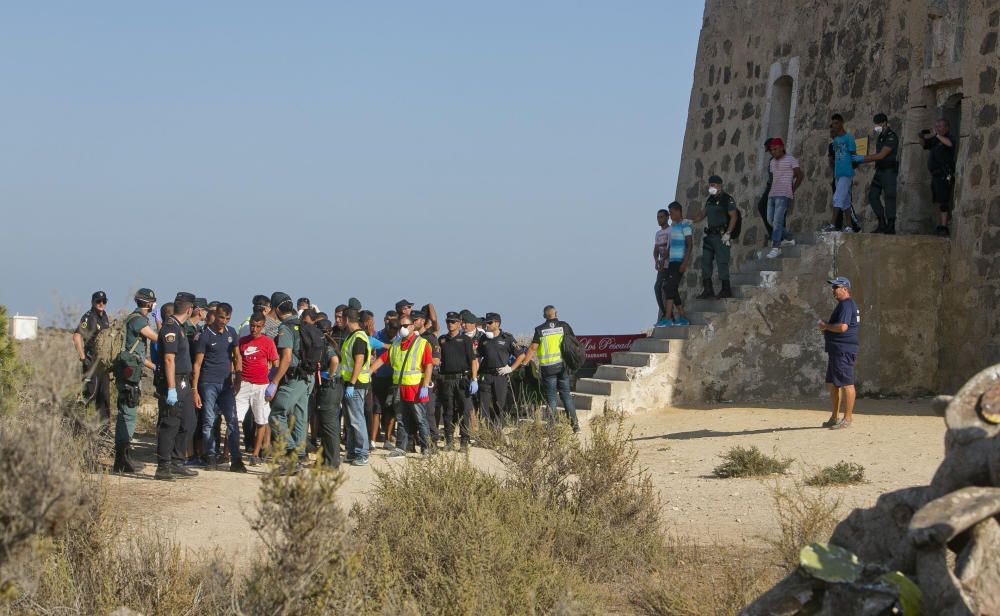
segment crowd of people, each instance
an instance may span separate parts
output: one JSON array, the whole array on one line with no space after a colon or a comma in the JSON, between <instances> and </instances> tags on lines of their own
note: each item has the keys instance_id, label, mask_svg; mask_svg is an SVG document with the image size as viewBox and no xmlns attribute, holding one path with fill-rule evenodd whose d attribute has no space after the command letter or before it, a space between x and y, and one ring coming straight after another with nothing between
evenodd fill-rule
<instances>
[{"instance_id":1,"label":"crowd of people","mask_svg":"<svg viewBox=\"0 0 1000 616\"><path fill-rule=\"evenodd\" d=\"M570 390L570 371L563 357L563 340L575 336L569 324L559 319L555 307L548 305L526 348L502 328L502 317L494 311L479 317L467 309L447 312L441 333L436 308L430 303L417 310L406 298L384 313L381 330L376 328L375 314L354 297L328 315L304 297L295 302L283 291L253 297L251 315L237 329L230 324L234 308L227 302L211 302L184 291L158 308L155 292L145 287L134 295L136 308L117 326L106 313L107 295L98 290L72 337L85 374L85 394L104 418L110 418L110 375L117 390L114 473L136 473L144 466L131 455L144 368L151 370L158 407L155 478L163 480L196 476L199 468L228 466L232 472L247 472L246 462L256 466L269 456L285 454L296 461L294 471L309 463L308 452L321 452L316 463L337 468L344 462L363 467L380 441L390 457L404 458L409 452L431 455L443 449L456 448L467 452L478 426L499 427L511 418L511 374L534 361L550 421L556 421L559 397L572 430L580 430ZM95 343L100 332L114 326L123 327L121 349L109 370L101 370ZM523 411L512 397L517 415Z\"/></svg>"},{"instance_id":2,"label":"crowd of people","mask_svg":"<svg viewBox=\"0 0 1000 616\"><path fill-rule=\"evenodd\" d=\"M739 236L742 220L733 196L724 191L722 177L713 174L707 181L708 196L702 210L690 219L684 217L683 207L677 200L657 212L658 229L654 237L653 259L657 274L654 290L658 308L657 326L687 325L680 288L683 276L693 261L693 225L705 221L701 253L702 291L696 299L723 299L732 297L729 267L732 241ZM853 180L859 165L874 164L874 172L868 193L868 201L877 221L873 233L896 234L896 204L900 141L885 113L877 113L873 118L874 148L872 154L858 154L856 139L845 130L844 117L833 113L829 128L828 163L831 170L832 209L830 222L821 228L821 232L857 233L862 229L852 202ZM786 223L794 202L794 195L805 179L799 160L786 151L786 145L781 137L768 137L763 146L770 156L766 188L758 202L758 211L766 230L765 248L758 253L759 258L778 258L783 248L796 245ZM957 140L951 133L949 122L942 118L919 134L923 148L928 151L928 167L933 204L938 216L937 235L948 236L954 183ZM712 277L717 270L721 290L716 293Z\"/></svg>"}]
</instances>

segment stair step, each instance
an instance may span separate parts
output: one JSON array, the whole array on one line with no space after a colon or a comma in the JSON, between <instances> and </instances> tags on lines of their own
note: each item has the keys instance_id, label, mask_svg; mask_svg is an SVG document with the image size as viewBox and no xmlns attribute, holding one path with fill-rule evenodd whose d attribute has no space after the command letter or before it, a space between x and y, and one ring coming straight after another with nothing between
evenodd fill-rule
<instances>
[{"instance_id":1,"label":"stair step","mask_svg":"<svg viewBox=\"0 0 1000 616\"><path fill-rule=\"evenodd\" d=\"M631 381L634 375L639 368L633 366L606 364L599 366L594 376L596 379L619 381Z\"/></svg>"},{"instance_id":2,"label":"stair step","mask_svg":"<svg viewBox=\"0 0 1000 616\"><path fill-rule=\"evenodd\" d=\"M737 299L710 299L702 300L696 299L685 305L685 307L697 312L712 313L723 313L727 311L726 301L741 301Z\"/></svg>"},{"instance_id":3,"label":"stair step","mask_svg":"<svg viewBox=\"0 0 1000 616\"><path fill-rule=\"evenodd\" d=\"M578 415L578 419L583 423L586 416L592 416L596 413L600 413L604 411L606 402L609 397L595 394L586 394L573 391L572 396ZM565 408L560 398L558 401L558 408Z\"/></svg>"},{"instance_id":4,"label":"stair step","mask_svg":"<svg viewBox=\"0 0 1000 616\"><path fill-rule=\"evenodd\" d=\"M656 354L644 352L624 351L626 352L612 352L611 359L613 364L619 366L646 367L653 365L656 359Z\"/></svg>"},{"instance_id":5,"label":"stair step","mask_svg":"<svg viewBox=\"0 0 1000 616\"><path fill-rule=\"evenodd\" d=\"M740 272L745 273L767 271L782 271L783 267L783 259L764 259L753 259L745 261L743 263L740 267Z\"/></svg>"},{"instance_id":6,"label":"stair step","mask_svg":"<svg viewBox=\"0 0 1000 616\"><path fill-rule=\"evenodd\" d=\"M693 325L703 326L708 325L710 320L717 320L721 315L717 313L694 311L688 312L686 311L685 315L691 323Z\"/></svg>"},{"instance_id":7,"label":"stair step","mask_svg":"<svg viewBox=\"0 0 1000 616\"><path fill-rule=\"evenodd\" d=\"M576 388L579 393L594 394L604 396L609 396L622 395L632 384L628 381L616 381L593 378L577 379Z\"/></svg>"},{"instance_id":8,"label":"stair step","mask_svg":"<svg viewBox=\"0 0 1000 616\"><path fill-rule=\"evenodd\" d=\"M640 338L633 341L630 347L630 351L650 353L665 353L669 352L670 345L670 341L665 339L648 338Z\"/></svg>"},{"instance_id":9,"label":"stair step","mask_svg":"<svg viewBox=\"0 0 1000 616\"><path fill-rule=\"evenodd\" d=\"M657 339L678 340L684 340L689 338L696 330L704 327L704 324L694 324L686 326L654 327L652 337Z\"/></svg>"}]
</instances>

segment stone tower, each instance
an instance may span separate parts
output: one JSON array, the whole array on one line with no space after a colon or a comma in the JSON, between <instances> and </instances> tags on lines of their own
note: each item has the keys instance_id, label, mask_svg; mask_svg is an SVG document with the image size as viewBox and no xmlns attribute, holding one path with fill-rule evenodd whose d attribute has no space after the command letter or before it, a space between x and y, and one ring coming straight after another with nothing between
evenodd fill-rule
<instances>
[{"instance_id":1,"label":"stone tower","mask_svg":"<svg viewBox=\"0 0 1000 616\"><path fill-rule=\"evenodd\" d=\"M959 138L951 243L942 257L947 264L941 305L927 307L927 319L909 325L916 328L937 328L939 375L933 387L951 391L988 364L1000 362L1000 127L997 122L1000 103L998 32L1000 28L1000 0L706 0L676 194L688 213L702 209L708 175L720 174L744 215L744 232L733 251L735 265L750 257L765 241L756 205L766 183L768 158L762 144L770 135L784 138L789 152L799 159L807 179L797 193L789 224L793 232L814 231L829 220L832 192L827 153L830 115L843 114L848 132L859 138L868 137L873 150L872 116L884 111L901 140L897 229L903 234L928 234L935 226L926 161L917 133L939 117L947 118ZM853 202L867 230L875 224L866 198L873 167L865 164L854 179ZM686 282L693 289L699 282L696 266Z\"/></svg>"}]
</instances>

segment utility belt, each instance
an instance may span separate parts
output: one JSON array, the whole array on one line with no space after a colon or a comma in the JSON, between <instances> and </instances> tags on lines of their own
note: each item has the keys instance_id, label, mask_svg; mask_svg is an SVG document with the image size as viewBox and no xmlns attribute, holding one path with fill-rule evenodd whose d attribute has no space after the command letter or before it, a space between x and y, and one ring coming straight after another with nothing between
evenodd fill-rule
<instances>
[{"instance_id":1,"label":"utility belt","mask_svg":"<svg viewBox=\"0 0 1000 616\"><path fill-rule=\"evenodd\" d=\"M876 164L876 172L889 171L898 172L899 166L899 162L889 162L883 163L879 160Z\"/></svg>"},{"instance_id":2,"label":"utility belt","mask_svg":"<svg viewBox=\"0 0 1000 616\"><path fill-rule=\"evenodd\" d=\"M450 381L459 380L464 378L468 378L470 373L467 371L463 372L457 373L442 373L438 375L438 378L443 381Z\"/></svg>"},{"instance_id":3,"label":"utility belt","mask_svg":"<svg viewBox=\"0 0 1000 616\"><path fill-rule=\"evenodd\" d=\"M719 226L715 227L705 227L705 235L722 235L726 233L728 228L727 226Z\"/></svg>"}]
</instances>

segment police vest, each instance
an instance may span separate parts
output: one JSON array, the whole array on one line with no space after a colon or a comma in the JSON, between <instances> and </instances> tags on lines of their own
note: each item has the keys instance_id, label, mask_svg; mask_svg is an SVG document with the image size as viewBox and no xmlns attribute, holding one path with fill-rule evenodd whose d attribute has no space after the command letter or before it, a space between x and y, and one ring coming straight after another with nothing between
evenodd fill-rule
<instances>
[{"instance_id":1,"label":"police vest","mask_svg":"<svg viewBox=\"0 0 1000 616\"><path fill-rule=\"evenodd\" d=\"M349 336L341 347L340 376L345 383L349 383L354 374L355 360L353 349L354 342L359 338L364 340L366 347L365 359L361 370L358 376L357 383L366 384L370 382L371 345L369 339L364 331L359 329Z\"/></svg>"},{"instance_id":2,"label":"police vest","mask_svg":"<svg viewBox=\"0 0 1000 616\"><path fill-rule=\"evenodd\" d=\"M537 355L540 367L560 365L563 361L561 351L561 347L564 335L564 330L562 326L557 326L541 330L539 346Z\"/></svg>"},{"instance_id":3,"label":"police vest","mask_svg":"<svg viewBox=\"0 0 1000 616\"><path fill-rule=\"evenodd\" d=\"M423 371L420 366L427 344L426 339L416 335L410 349L402 349L402 340L394 342L390 350L390 360L392 371L393 384L412 386L419 385L422 379ZM404 366L404 359L407 364Z\"/></svg>"}]
</instances>

